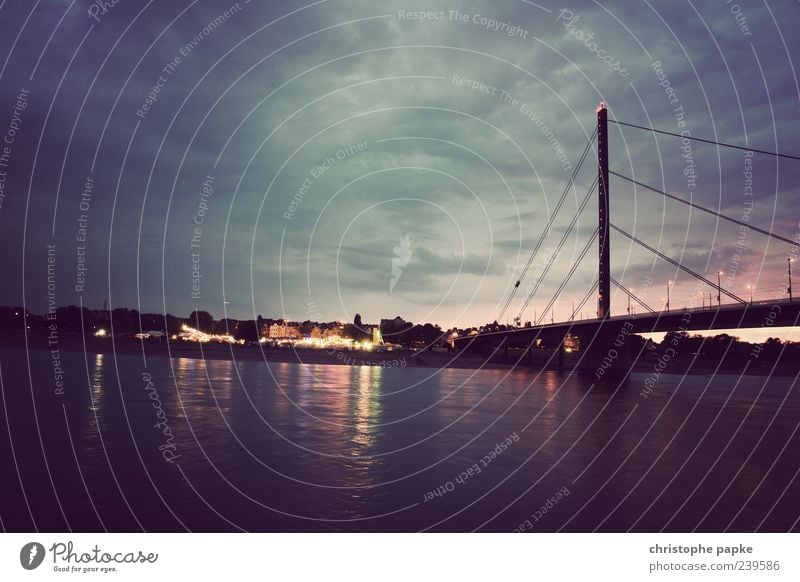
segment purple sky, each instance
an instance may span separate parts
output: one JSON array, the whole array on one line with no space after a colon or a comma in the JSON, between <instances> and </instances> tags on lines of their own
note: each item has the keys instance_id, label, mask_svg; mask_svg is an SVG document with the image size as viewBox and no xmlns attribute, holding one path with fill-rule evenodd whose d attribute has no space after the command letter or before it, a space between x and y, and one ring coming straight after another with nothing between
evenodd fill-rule
<instances>
[{"instance_id":1,"label":"purple sky","mask_svg":"<svg viewBox=\"0 0 800 582\"><path fill-rule=\"evenodd\" d=\"M496 318L594 129L596 104L606 101L612 118L766 150L800 154L800 86L795 72L800 46L793 24L800 20L797 2L574 2L569 8L550 2L445 1L433 4L389 1L253 2L119 2L103 11L88 1L5 1L0 7L0 149L0 239L5 257L0 304L24 304L43 313L48 297L48 244L55 245L51 290L58 304L126 306L184 316L197 307L221 317L351 320L357 311L365 322L396 316L448 326L479 324ZM800 162L707 145L611 125L611 169L793 239L800 236ZM611 183L611 221L712 280L721 269L726 289L759 300L786 297L786 258L793 248L614 179ZM702 304L694 279L612 233L613 276L659 310L669 281L673 308ZM597 225L594 196L522 319L531 319L550 297ZM592 150L521 288L526 288L549 258L597 171ZM554 318L565 319L573 301L580 302L594 280L597 251L592 249L557 302ZM614 297L613 312L623 313L628 302L622 294ZM509 320L518 314L525 292L508 309Z\"/></svg>"}]
</instances>

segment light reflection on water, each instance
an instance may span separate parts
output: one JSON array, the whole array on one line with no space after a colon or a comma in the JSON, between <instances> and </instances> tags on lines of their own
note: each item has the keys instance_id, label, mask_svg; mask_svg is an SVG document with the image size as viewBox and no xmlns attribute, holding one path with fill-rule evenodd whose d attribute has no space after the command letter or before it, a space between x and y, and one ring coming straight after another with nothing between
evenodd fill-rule
<instances>
[{"instance_id":1,"label":"light reflection on water","mask_svg":"<svg viewBox=\"0 0 800 582\"><path fill-rule=\"evenodd\" d=\"M351 407L350 416L355 431L352 440L361 450L371 451L375 446L375 427L381 424L381 406L380 402L382 369L375 367L358 367L358 386L355 398L355 407ZM354 456L361 456L358 449L354 448L350 453Z\"/></svg>"},{"instance_id":2,"label":"light reflection on water","mask_svg":"<svg viewBox=\"0 0 800 582\"><path fill-rule=\"evenodd\" d=\"M120 529L138 529L112 480L116 475L131 507L150 530L180 529L171 511L193 530L231 529L230 522L249 530L419 530L440 522L436 529L510 531L559 488L570 487L569 501L552 511L542 529L623 531L635 524L638 529L710 530L755 528L766 518L766 528L783 529L798 510L792 496L779 496L800 466L797 456L781 454L785 447L799 445L795 432L800 406L790 378L744 377L732 395L733 377L666 376L646 400L638 393L644 378L637 376L625 387L596 386L575 376L550 372L406 369L150 358L146 370L136 356L64 354L68 385L63 399L82 469L100 511L114 512L108 519ZM48 395L47 352L31 352L34 385L40 387L37 405L49 459L66 474L76 471L70 455L58 456L64 440L62 403ZM477 464L513 433L520 439L495 457L477 474L433 502L424 496ZM159 413L141 378L148 372L180 456L176 463L165 462L161 453L168 440L157 425ZM5 382L27 382L23 359L2 356ZM88 502L78 489L73 500L76 512ZM91 512L72 517L92 530ZM170 506L156 512L160 494ZM157 495L144 474L145 468L158 489Z\"/></svg>"},{"instance_id":3,"label":"light reflection on water","mask_svg":"<svg viewBox=\"0 0 800 582\"><path fill-rule=\"evenodd\" d=\"M102 374L104 357L103 354L96 354L94 358L94 364L91 375L90 381L91 399L92 405L90 409L95 412L102 405L103 389Z\"/></svg>"}]
</instances>

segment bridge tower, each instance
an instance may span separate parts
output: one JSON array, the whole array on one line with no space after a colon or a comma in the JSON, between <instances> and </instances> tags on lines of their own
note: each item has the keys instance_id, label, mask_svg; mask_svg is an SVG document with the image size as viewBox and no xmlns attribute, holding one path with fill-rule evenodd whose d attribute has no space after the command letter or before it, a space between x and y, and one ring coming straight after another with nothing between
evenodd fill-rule
<instances>
[{"instance_id":1,"label":"bridge tower","mask_svg":"<svg viewBox=\"0 0 800 582\"><path fill-rule=\"evenodd\" d=\"M598 236L599 256L599 280L597 314L598 318L603 319L610 316L610 260L609 215L609 177L608 154L608 128L607 111L605 103L601 102L597 110L598 170L598 180L599 232Z\"/></svg>"}]
</instances>

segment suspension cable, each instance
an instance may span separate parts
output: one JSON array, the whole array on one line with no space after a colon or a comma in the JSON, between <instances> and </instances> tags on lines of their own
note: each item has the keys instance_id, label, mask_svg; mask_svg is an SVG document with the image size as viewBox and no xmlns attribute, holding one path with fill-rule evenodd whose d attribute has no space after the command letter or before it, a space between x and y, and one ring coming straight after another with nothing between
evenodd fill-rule
<instances>
[{"instance_id":1,"label":"suspension cable","mask_svg":"<svg viewBox=\"0 0 800 582\"><path fill-rule=\"evenodd\" d=\"M579 304L573 311L572 316L572 320L574 321L576 313L580 312L580 311L588 300L592 296L599 285L599 280L595 282Z\"/></svg>"},{"instance_id":2,"label":"suspension cable","mask_svg":"<svg viewBox=\"0 0 800 582\"><path fill-rule=\"evenodd\" d=\"M660 252L651 246L613 224L610 223L609 226L624 236L643 247L682 270L696 278L703 281L713 288L742 304L748 303L736 295L726 290L692 270Z\"/></svg>"},{"instance_id":3,"label":"suspension cable","mask_svg":"<svg viewBox=\"0 0 800 582\"><path fill-rule=\"evenodd\" d=\"M581 169L595 137L597 131L596 127L586 145L555 207L549 218L548 222L528 259L509 296L498 317L498 321L500 321L508 308L531 265L544 240L549 233L555 218L565 200L569 190Z\"/></svg>"},{"instance_id":4,"label":"suspension cable","mask_svg":"<svg viewBox=\"0 0 800 582\"><path fill-rule=\"evenodd\" d=\"M628 295L632 299L651 313L655 314L655 311L648 306L644 301L639 298L629 290L620 284L617 280L612 277L610 277L611 282L617 287Z\"/></svg>"},{"instance_id":5,"label":"suspension cable","mask_svg":"<svg viewBox=\"0 0 800 582\"><path fill-rule=\"evenodd\" d=\"M789 159L800 160L800 156L780 153L743 146L726 143L708 139L696 137L689 135L683 135L676 133L657 129L611 119L608 119L608 121L616 124L635 128L656 133L672 136L729 148L786 158Z\"/></svg>"},{"instance_id":6,"label":"suspension cable","mask_svg":"<svg viewBox=\"0 0 800 582\"><path fill-rule=\"evenodd\" d=\"M520 321L524 313L553 264L564 245L569 235L570 235L587 203L598 183L598 178L595 178L590 188L580 204L568 227L550 258L542 273L537 280L533 289L524 302L517 317Z\"/></svg>"},{"instance_id":7,"label":"suspension cable","mask_svg":"<svg viewBox=\"0 0 800 582\"><path fill-rule=\"evenodd\" d=\"M599 226L591 236L566 275L545 307L540 316L536 321L537 325L542 321L548 311L553 307L555 302L575 272L597 237L599 230Z\"/></svg>"},{"instance_id":8,"label":"suspension cable","mask_svg":"<svg viewBox=\"0 0 800 582\"><path fill-rule=\"evenodd\" d=\"M610 171L609 173L643 188L671 199L682 203L720 218L755 231L780 241L794 246L798 246L798 241L795 241L742 221L737 220L693 202L684 199L668 193L624 175L618 173L614 171Z\"/></svg>"}]
</instances>

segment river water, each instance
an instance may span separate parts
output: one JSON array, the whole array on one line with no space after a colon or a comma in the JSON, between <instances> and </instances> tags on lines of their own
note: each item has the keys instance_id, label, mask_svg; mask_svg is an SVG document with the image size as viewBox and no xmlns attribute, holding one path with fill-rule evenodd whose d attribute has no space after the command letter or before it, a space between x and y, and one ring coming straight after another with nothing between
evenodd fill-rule
<instances>
[{"instance_id":1,"label":"river water","mask_svg":"<svg viewBox=\"0 0 800 582\"><path fill-rule=\"evenodd\" d=\"M279 364L165 358L61 353L63 393L57 393L51 353L41 350L0 350L2 369L1 468L4 482L0 516L4 530L89 531L583 531L797 531L800 514L800 398L794 378L662 375L651 392L643 390L649 375L636 373L626 385L597 385L568 373Z\"/></svg>"}]
</instances>

